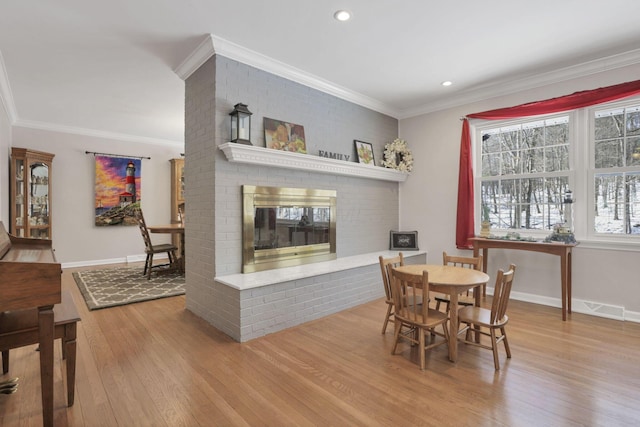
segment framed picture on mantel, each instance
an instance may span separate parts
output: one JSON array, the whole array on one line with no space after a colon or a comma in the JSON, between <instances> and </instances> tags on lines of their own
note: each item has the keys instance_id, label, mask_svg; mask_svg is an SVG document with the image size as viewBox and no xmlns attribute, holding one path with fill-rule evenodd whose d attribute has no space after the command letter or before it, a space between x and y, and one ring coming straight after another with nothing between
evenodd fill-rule
<instances>
[{"instance_id":1,"label":"framed picture on mantel","mask_svg":"<svg viewBox=\"0 0 640 427\"><path fill-rule=\"evenodd\" d=\"M357 140L354 140L357 155L359 163L365 164L366 165L375 166L375 162L372 143L370 143Z\"/></svg>"},{"instance_id":2,"label":"framed picture on mantel","mask_svg":"<svg viewBox=\"0 0 640 427\"><path fill-rule=\"evenodd\" d=\"M295 124L264 117L264 124L265 142L267 148L307 154L304 128L302 125Z\"/></svg>"},{"instance_id":3,"label":"framed picture on mantel","mask_svg":"<svg viewBox=\"0 0 640 427\"><path fill-rule=\"evenodd\" d=\"M390 250L419 250L418 245L418 231L390 231Z\"/></svg>"}]
</instances>

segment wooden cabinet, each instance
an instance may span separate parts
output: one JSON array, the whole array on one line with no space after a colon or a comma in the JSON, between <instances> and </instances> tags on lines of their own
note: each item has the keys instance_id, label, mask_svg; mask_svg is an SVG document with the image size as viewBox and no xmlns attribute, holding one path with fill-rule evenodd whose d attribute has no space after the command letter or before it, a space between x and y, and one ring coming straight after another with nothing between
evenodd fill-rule
<instances>
[{"instance_id":1,"label":"wooden cabinet","mask_svg":"<svg viewBox=\"0 0 640 427\"><path fill-rule=\"evenodd\" d=\"M10 233L18 237L51 239L51 173L54 154L47 153L28 149L13 147L11 151L10 176Z\"/></svg>"},{"instance_id":2,"label":"wooden cabinet","mask_svg":"<svg viewBox=\"0 0 640 427\"><path fill-rule=\"evenodd\" d=\"M180 210L183 211L185 202L185 190L184 167L184 158L170 159L171 167L171 223L181 223L181 215ZM173 234L173 244L180 248L180 236Z\"/></svg>"}]
</instances>

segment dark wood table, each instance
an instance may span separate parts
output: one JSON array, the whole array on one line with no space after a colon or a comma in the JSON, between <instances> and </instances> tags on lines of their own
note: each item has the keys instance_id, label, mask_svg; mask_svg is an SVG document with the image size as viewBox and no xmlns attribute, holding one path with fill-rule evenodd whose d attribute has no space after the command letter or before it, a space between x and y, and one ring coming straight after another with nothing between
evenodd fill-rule
<instances>
[{"instance_id":1,"label":"dark wood table","mask_svg":"<svg viewBox=\"0 0 640 427\"><path fill-rule=\"evenodd\" d=\"M38 312L38 340L40 352L40 373L42 406L43 426L53 426L54 400L54 305L61 302L61 265L56 260L51 240L16 237L7 233L2 222L0 220L0 282L2 290L0 297L0 312L37 308Z\"/></svg>"},{"instance_id":2,"label":"dark wood table","mask_svg":"<svg viewBox=\"0 0 640 427\"><path fill-rule=\"evenodd\" d=\"M578 243L569 244L558 242L542 242L479 238L470 239L473 243L473 253L476 258L482 249L483 261L483 271L487 272L488 248L500 249L533 251L555 255L560 257L561 277L562 319L564 322L567 317L567 313L571 313L572 273L572 250Z\"/></svg>"},{"instance_id":3,"label":"dark wood table","mask_svg":"<svg viewBox=\"0 0 640 427\"><path fill-rule=\"evenodd\" d=\"M175 224L167 224L163 225L147 226L147 229L152 233L179 234L180 238L180 256L176 263L176 268L184 274L185 268L185 227L180 223Z\"/></svg>"},{"instance_id":4,"label":"dark wood table","mask_svg":"<svg viewBox=\"0 0 640 427\"><path fill-rule=\"evenodd\" d=\"M476 270L466 268L444 265L419 264L403 265L395 269L399 271L422 276L424 270L428 271L429 277L429 290L450 295L450 309L449 314L450 322L449 359L454 363L457 359L458 296L463 293L473 288L480 287L488 282L490 278L486 273ZM475 306L481 306L481 294L480 289L474 290Z\"/></svg>"}]
</instances>

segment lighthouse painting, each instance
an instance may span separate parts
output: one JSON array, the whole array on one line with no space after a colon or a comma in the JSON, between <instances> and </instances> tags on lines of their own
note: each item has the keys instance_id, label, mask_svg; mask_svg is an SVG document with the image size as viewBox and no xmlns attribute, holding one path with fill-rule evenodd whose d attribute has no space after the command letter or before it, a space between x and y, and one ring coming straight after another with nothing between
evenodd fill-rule
<instances>
[{"instance_id":1,"label":"lighthouse painting","mask_svg":"<svg viewBox=\"0 0 640 427\"><path fill-rule=\"evenodd\" d=\"M125 225L136 225L134 210L140 206L141 195L140 190L140 182L141 160L96 155L95 159L96 165L95 194L95 225L100 226Z\"/></svg>"}]
</instances>

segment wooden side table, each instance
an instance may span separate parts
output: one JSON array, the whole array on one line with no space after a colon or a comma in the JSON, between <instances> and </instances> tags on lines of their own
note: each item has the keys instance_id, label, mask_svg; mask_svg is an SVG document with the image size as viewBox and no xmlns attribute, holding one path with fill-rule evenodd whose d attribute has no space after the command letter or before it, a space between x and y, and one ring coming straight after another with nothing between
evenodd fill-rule
<instances>
[{"instance_id":1,"label":"wooden side table","mask_svg":"<svg viewBox=\"0 0 640 427\"><path fill-rule=\"evenodd\" d=\"M572 265L572 250L578 243L568 244L556 242L538 242L498 239L476 238L469 239L473 242L473 253L474 257L478 256L481 248L483 257L483 271L487 272L488 248L520 250L539 252L560 256L561 278L562 312L562 320L566 322L567 313L571 313Z\"/></svg>"}]
</instances>

